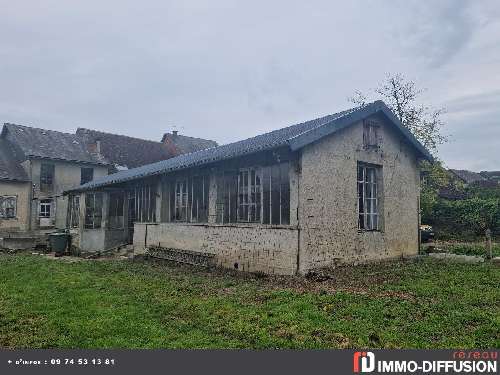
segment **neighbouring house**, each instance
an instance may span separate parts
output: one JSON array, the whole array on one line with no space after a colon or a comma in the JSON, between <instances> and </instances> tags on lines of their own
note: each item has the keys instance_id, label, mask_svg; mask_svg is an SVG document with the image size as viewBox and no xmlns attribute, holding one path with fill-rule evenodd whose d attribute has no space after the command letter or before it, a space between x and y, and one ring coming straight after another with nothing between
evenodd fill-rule
<instances>
[{"instance_id":1,"label":"neighbouring house","mask_svg":"<svg viewBox=\"0 0 500 375\"><path fill-rule=\"evenodd\" d=\"M18 229L25 231L34 231L66 227L67 198L62 195L64 190L108 174L108 163L89 153L85 145L80 138L72 134L6 123L3 128L1 135L3 152L11 150L11 157L8 163L10 167L20 171L24 169L25 183L16 198L16 216L18 221L23 224ZM0 190L0 195L5 196L13 189L18 182L10 181L4 183ZM3 228L5 225L5 219L1 219Z\"/></svg>"},{"instance_id":2,"label":"neighbouring house","mask_svg":"<svg viewBox=\"0 0 500 375\"><path fill-rule=\"evenodd\" d=\"M182 154L179 150L173 146L157 142L121 135L109 133L83 128L78 128L76 133L85 143L90 152L109 162L112 166L112 172L122 170L135 168L144 165L167 159Z\"/></svg>"},{"instance_id":3,"label":"neighbouring house","mask_svg":"<svg viewBox=\"0 0 500 375\"><path fill-rule=\"evenodd\" d=\"M489 181L494 182L495 182L498 184L500 184L500 171L482 171L479 173Z\"/></svg>"},{"instance_id":4,"label":"neighbouring house","mask_svg":"<svg viewBox=\"0 0 500 375\"><path fill-rule=\"evenodd\" d=\"M175 130L170 133L165 133L162 138L161 142L168 146L170 149L174 150L178 155L183 154L189 153L214 147L218 145L216 141L186 136L178 134L178 131Z\"/></svg>"},{"instance_id":5,"label":"neighbouring house","mask_svg":"<svg viewBox=\"0 0 500 375\"><path fill-rule=\"evenodd\" d=\"M21 155L16 153L16 151L8 141L0 137L0 232L11 231L19 232L28 230L30 225L29 220L30 216L29 209L30 209L29 202L31 190L31 184L28 175L19 162Z\"/></svg>"},{"instance_id":6,"label":"neighbouring house","mask_svg":"<svg viewBox=\"0 0 500 375\"><path fill-rule=\"evenodd\" d=\"M179 150L162 143L80 128L73 134L7 123L3 127L0 139L0 231L3 237L19 232L45 232L65 227L74 219L68 216L68 203L75 205L74 201L68 202L67 196L63 196L63 191L123 169L133 168L167 159L179 155Z\"/></svg>"},{"instance_id":7,"label":"neighbouring house","mask_svg":"<svg viewBox=\"0 0 500 375\"><path fill-rule=\"evenodd\" d=\"M187 154L101 178L66 192L72 199L77 199L72 216L73 244L84 251L97 251L132 241L135 254L147 253L173 260L215 264L240 270L282 274L304 273L309 270L341 263L354 263L416 255L418 251L420 177L418 165L421 159L432 159L431 155L397 119L382 101L377 102L277 130L241 141Z\"/></svg>"},{"instance_id":8,"label":"neighbouring house","mask_svg":"<svg viewBox=\"0 0 500 375\"><path fill-rule=\"evenodd\" d=\"M465 170L449 169L448 171L450 178L450 183L446 186L439 189L439 197L449 200L461 200L467 198L467 193L465 188L470 187L495 188L499 186L500 180L495 177L500 175L498 172L487 172L489 171L476 172Z\"/></svg>"},{"instance_id":9,"label":"neighbouring house","mask_svg":"<svg viewBox=\"0 0 500 375\"><path fill-rule=\"evenodd\" d=\"M475 183L478 182L486 181L488 179L479 173L467 170L448 169L454 175L452 176L456 178L460 181L465 185L470 185Z\"/></svg>"}]
</instances>

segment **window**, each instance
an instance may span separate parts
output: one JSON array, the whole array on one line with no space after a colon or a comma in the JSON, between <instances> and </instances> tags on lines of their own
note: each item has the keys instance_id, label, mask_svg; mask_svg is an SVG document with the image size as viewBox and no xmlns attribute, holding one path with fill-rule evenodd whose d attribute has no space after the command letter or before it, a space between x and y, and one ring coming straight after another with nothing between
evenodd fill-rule
<instances>
[{"instance_id":1,"label":"window","mask_svg":"<svg viewBox=\"0 0 500 375\"><path fill-rule=\"evenodd\" d=\"M79 224L80 204L80 196L76 195L74 195L69 197L69 215L68 222L70 227L73 228L78 228Z\"/></svg>"},{"instance_id":2,"label":"window","mask_svg":"<svg viewBox=\"0 0 500 375\"><path fill-rule=\"evenodd\" d=\"M379 230L380 224L379 214L378 185L378 181L380 177L381 167L359 163L358 162L357 179L358 203L358 229L363 230Z\"/></svg>"},{"instance_id":3,"label":"window","mask_svg":"<svg viewBox=\"0 0 500 375\"><path fill-rule=\"evenodd\" d=\"M93 176L94 170L93 168L81 168L81 180L80 185L84 184L93 180Z\"/></svg>"},{"instance_id":4,"label":"window","mask_svg":"<svg viewBox=\"0 0 500 375\"><path fill-rule=\"evenodd\" d=\"M175 186L175 221L187 221L188 213L188 184L186 179L176 181Z\"/></svg>"},{"instance_id":5,"label":"window","mask_svg":"<svg viewBox=\"0 0 500 375\"><path fill-rule=\"evenodd\" d=\"M102 193L87 193L85 199L85 228L90 229L100 228L102 220L102 203L103 199L102 197Z\"/></svg>"},{"instance_id":6,"label":"window","mask_svg":"<svg viewBox=\"0 0 500 375\"><path fill-rule=\"evenodd\" d=\"M17 205L17 197L15 196L3 196L1 197L0 198L0 218L3 219L15 218L16 217Z\"/></svg>"},{"instance_id":7,"label":"window","mask_svg":"<svg viewBox=\"0 0 500 375\"><path fill-rule=\"evenodd\" d=\"M108 223L110 229L124 229L124 192L112 192L109 196L109 204Z\"/></svg>"},{"instance_id":8,"label":"window","mask_svg":"<svg viewBox=\"0 0 500 375\"><path fill-rule=\"evenodd\" d=\"M260 222L261 206L261 169L249 168L247 169L240 169L238 177L238 204L237 213L238 221L243 222Z\"/></svg>"},{"instance_id":9,"label":"window","mask_svg":"<svg viewBox=\"0 0 500 375\"><path fill-rule=\"evenodd\" d=\"M55 167L53 164L43 163L41 164L40 179L40 191L43 192L50 192L53 190L54 176Z\"/></svg>"},{"instance_id":10,"label":"window","mask_svg":"<svg viewBox=\"0 0 500 375\"><path fill-rule=\"evenodd\" d=\"M363 124L363 144L365 148L379 148L379 129L380 127L378 123L372 120L365 120Z\"/></svg>"},{"instance_id":11,"label":"window","mask_svg":"<svg viewBox=\"0 0 500 375\"><path fill-rule=\"evenodd\" d=\"M39 204L39 217L42 218L49 218L51 217L52 209L52 200L41 200Z\"/></svg>"},{"instance_id":12,"label":"window","mask_svg":"<svg viewBox=\"0 0 500 375\"><path fill-rule=\"evenodd\" d=\"M156 218L156 185L142 185L137 187L130 193L134 195L131 197L132 202L129 201L129 210L132 210L135 217L134 219L139 222L155 222ZM133 203L134 207L130 208L130 203Z\"/></svg>"},{"instance_id":13,"label":"window","mask_svg":"<svg viewBox=\"0 0 500 375\"><path fill-rule=\"evenodd\" d=\"M208 201L209 177L206 175L196 175L188 177L178 178L171 189L171 199L173 210L172 221L197 222L208 222Z\"/></svg>"},{"instance_id":14,"label":"window","mask_svg":"<svg viewBox=\"0 0 500 375\"><path fill-rule=\"evenodd\" d=\"M217 179L217 200L216 207L218 223L253 222L265 224L286 225L290 224L290 196L289 173L289 163L282 163L269 166L256 168L246 168L235 171L224 171Z\"/></svg>"}]
</instances>

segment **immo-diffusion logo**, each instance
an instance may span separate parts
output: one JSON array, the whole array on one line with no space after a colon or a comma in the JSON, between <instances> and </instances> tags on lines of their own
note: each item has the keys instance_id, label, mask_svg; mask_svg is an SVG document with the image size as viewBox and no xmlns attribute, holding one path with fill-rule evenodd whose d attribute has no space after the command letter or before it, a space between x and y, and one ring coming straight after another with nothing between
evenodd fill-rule
<instances>
[{"instance_id":1,"label":"immo-diffusion logo","mask_svg":"<svg viewBox=\"0 0 500 375\"><path fill-rule=\"evenodd\" d=\"M354 355L353 372L357 373L362 372L371 372L375 370L375 357L374 353L370 352L355 352Z\"/></svg>"},{"instance_id":2,"label":"immo-diffusion logo","mask_svg":"<svg viewBox=\"0 0 500 375\"><path fill-rule=\"evenodd\" d=\"M420 359L414 360L400 360L396 359L384 360L376 360L374 353L369 351L355 352L353 356L353 373L360 373L438 373L498 373L497 362L498 356L496 351L488 352L472 352L468 353L456 352L449 358L442 360L424 360Z\"/></svg>"}]
</instances>

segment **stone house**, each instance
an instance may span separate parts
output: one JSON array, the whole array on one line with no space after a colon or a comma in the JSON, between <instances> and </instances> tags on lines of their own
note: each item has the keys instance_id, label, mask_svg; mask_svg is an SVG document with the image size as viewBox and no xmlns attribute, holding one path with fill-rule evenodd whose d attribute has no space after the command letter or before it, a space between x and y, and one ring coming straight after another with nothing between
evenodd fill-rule
<instances>
[{"instance_id":1,"label":"stone house","mask_svg":"<svg viewBox=\"0 0 500 375\"><path fill-rule=\"evenodd\" d=\"M66 190L123 169L132 168L170 158L179 154L177 150L162 143L80 128L73 134L7 123L3 127L0 137L0 231L3 237L20 232L44 232L67 227L68 221L68 198L61 193Z\"/></svg>"},{"instance_id":2,"label":"stone house","mask_svg":"<svg viewBox=\"0 0 500 375\"><path fill-rule=\"evenodd\" d=\"M280 274L294 274L339 263L354 263L416 255L418 251L419 213L419 159L433 159L429 153L397 119L382 101L377 102L274 131L241 141L187 154L104 177L65 192L73 199L78 199L73 216L74 245L86 251L100 250L128 242L133 244L135 254L148 253L170 259L189 262L210 263L240 270Z\"/></svg>"},{"instance_id":3,"label":"stone house","mask_svg":"<svg viewBox=\"0 0 500 375\"><path fill-rule=\"evenodd\" d=\"M23 187L15 200L16 212L16 220L23 224L17 228L22 231L30 231L47 230L66 227L67 198L62 195L64 190L108 174L108 163L88 152L84 143L73 134L59 132L7 123L3 127L1 135L3 146L11 150L6 161L10 168L23 169L25 177ZM13 182L5 183L1 186L0 195L5 197L13 186ZM9 220L1 217L0 221L4 224Z\"/></svg>"}]
</instances>

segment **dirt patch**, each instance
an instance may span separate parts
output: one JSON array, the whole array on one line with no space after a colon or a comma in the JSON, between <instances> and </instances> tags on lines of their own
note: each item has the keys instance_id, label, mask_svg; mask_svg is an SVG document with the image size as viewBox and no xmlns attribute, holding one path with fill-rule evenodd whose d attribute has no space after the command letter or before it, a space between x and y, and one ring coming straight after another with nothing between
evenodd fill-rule
<instances>
[{"instance_id":1,"label":"dirt patch","mask_svg":"<svg viewBox=\"0 0 500 375\"><path fill-rule=\"evenodd\" d=\"M416 299L411 293L396 291L373 290L378 286L390 283L397 283L401 280L403 269L411 260L403 260L352 266L340 266L330 269L326 268L318 271L319 277L266 275L261 273L250 273L221 268L207 268L154 259L146 262L152 263L156 266L168 268L169 272L180 274L189 273L211 278L223 278L229 280L233 284L220 289L219 293L223 295L232 295L239 281L256 283L264 289L279 290L291 290L301 293L317 293L332 294L340 292L381 297L395 298L409 300Z\"/></svg>"}]
</instances>

